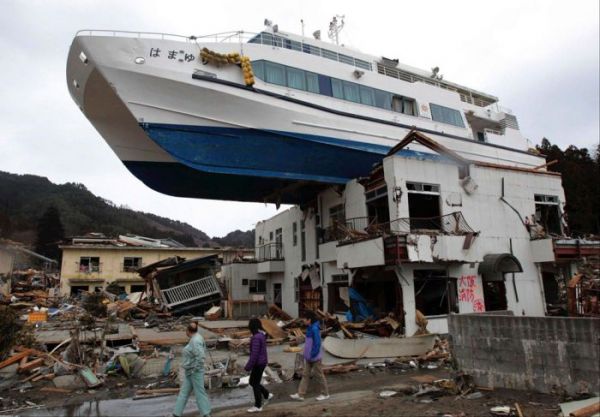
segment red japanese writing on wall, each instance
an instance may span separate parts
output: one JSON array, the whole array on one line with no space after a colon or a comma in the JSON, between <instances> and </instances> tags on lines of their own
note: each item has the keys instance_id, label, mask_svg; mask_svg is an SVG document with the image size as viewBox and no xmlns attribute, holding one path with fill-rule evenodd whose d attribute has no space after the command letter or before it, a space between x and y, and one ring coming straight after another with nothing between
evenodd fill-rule
<instances>
[{"instance_id":1,"label":"red japanese writing on wall","mask_svg":"<svg viewBox=\"0 0 600 417\"><path fill-rule=\"evenodd\" d=\"M485 311L485 307L483 301L477 292L477 281L475 275L462 275L459 280L459 301L462 302L472 303L473 311L477 312L481 312Z\"/></svg>"}]
</instances>

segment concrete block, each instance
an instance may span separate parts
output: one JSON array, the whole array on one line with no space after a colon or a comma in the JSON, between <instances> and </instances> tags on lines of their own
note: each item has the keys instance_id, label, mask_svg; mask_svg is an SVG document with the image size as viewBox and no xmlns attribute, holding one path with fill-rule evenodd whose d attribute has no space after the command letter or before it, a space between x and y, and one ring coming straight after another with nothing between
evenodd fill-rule
<instances>
[{"instance_id":1,"label":"concrete block","mask_svg":"<svg viewBox=\"0 0 600 417\"><path fill-rule=\"evenodd\" d=\"M75 389L82 389L87 387L84 382L78 375L74 374L75 375L66 375L56 376L53 380L54 385L58 388Z\"/></svg>"}]
</instances>

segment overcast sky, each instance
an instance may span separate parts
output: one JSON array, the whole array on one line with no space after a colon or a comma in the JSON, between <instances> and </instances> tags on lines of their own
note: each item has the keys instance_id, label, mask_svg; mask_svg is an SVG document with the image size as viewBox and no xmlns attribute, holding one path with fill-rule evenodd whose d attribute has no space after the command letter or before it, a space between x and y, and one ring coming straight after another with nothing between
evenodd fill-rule
<instances>
[{"instance_id":1,"label":"overcast sky","mask_svg":"<svg viewBox=\"0 0 600 417\"><path fill-rule=\"evenodd\" d=\"M492 94L500 98L500 104L513 110L526 137L538 144L543 136L562 146L594 147L599 141L599 0L543 1L461 1L333 1L200 1L50 0L26 1L0 0L0 170L48 176L52 182L80 182L94 193L120 204L187 222L213 236L221 236L234 229L250 230L256 222L277 213L273 205L185 199L162 195L148 188L129 173L72 101L66 88L65 71L67 52L75 32L85 28L162 32L186 35L199 35L232 30L261 31L264 18L269 18L283 30L301 33L300 18L305 20L307 35L320 28L324 35L333 14L346 14L346 25L341 35L341 43L370 54L383 55L426 70L438 65L446 79Z\"/></svg>"}]
</instances>

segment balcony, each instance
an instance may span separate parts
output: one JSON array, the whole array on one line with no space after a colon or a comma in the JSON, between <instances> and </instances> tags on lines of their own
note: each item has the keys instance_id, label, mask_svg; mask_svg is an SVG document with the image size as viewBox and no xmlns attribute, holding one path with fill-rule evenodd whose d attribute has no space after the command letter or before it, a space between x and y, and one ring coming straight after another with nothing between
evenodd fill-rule
<instances>
[{"instance_id":1,"label":"balcony","mask_svg":"<svg viewBox=\"0 0 600 417\"><path fill-rule=\"evenodd\" d=\"M256 248L256 258L258 263L257 270L258 273L270 273L283 272L285 268L283 249L283 244L278 242L263 245Z\"/></svg>"},{"instance_id":2,"label":"balcony","mask_svg":"<svg viewBox=\"0 0 600 417\"><path fill-rule=\"evenodd\" d=\"M559 238L545 238L532 240L531 242L533 261L537 263L565 261L574 261L583 257L594 256L600 255L600 240Z\"/></svg>"},{"instance_id":3,"label":"balcony","mask_svg":"<svg viewBox=\"0 0 600 417\"><path fill-rule=\"evenodd\" d=\"M392 265L402 262L435 262L439 261L478 262L480 257L475 250L469 250L477 233L468 225L461 212L455 212L442 216L423 218L402 218L384 223L369 223L367 218L353 219L342 227L338 226L337 231L340 243L338 247L338 266L345 265L350 268L354 267L371 266L383 264Z\"/></svg>"}]
</instances>

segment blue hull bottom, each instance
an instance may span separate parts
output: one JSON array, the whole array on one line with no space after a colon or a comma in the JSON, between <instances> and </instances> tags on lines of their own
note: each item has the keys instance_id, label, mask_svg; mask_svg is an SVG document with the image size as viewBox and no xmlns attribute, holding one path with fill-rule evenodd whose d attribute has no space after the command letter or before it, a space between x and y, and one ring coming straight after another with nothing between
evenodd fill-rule
<instances>
[{"instance_id":1,"label":"blue hull bottom","mask_svg":"<svg viewBox=\"0 0 600 417\"><path fill-rule=\"evenodd\" d=\"M286 132L260 130L179 125L143 124L142 127L151 139L182 164L205 172L238 175L248 175L267 178L275 178L314 181L332 184L343 184L351 179L368 174L375 163L380 162L390 147L369 144L334 138Z\"/></svg>"},{"instance_id":2,"label":"blue hull bottom","mask_svg":"<svg viewBox=\"0 0 600 417\"><path fill-rule=\"evenodd\" d=\"M143 123L142 127L150 138L175 159L177 163L140 162L124 161L129 170L151 188L162 193L182 197L261 202L279 202L285 204L301 204L314 197L314 192L333 185L342 185L355 178L368 176L374 165L382 160L390 148L386 146L363 143L342 139L289 132L180 125L152 124ZM434 156L405 150L401 153L428 158Z\"/></svg>"},{"instance_id":3,"label":"blue hull bottom","mask_svg":"<svg viewBox=\"0 0 600 417\"><path fill-rule=\"evenodd\" d=\"M265 202L287 204L302 204L314 197L315 193L320 191L329 185L319 183L271 178L265 178L241 175L233 175L209 173L177 163L145 162L135 161L123 161L128 170L150 188L161 193L179 197L253 202Z\"/></svg>"}]
</instances>

